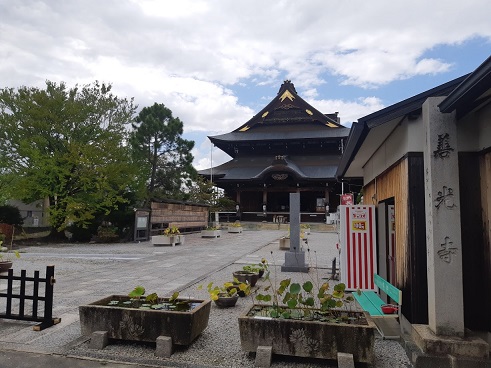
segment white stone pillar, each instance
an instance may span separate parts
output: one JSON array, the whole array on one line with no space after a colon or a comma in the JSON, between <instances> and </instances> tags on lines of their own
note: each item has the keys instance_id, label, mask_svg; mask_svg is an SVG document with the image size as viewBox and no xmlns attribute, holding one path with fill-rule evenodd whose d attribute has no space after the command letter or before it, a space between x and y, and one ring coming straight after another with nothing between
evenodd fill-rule
<instances>
[{"instance_id":1,"label":"white stone pillar","mask_svg":"<svg viewBox=\"0 0 491 368\"><path fill-rule=\"evenodd\" d=\"M440 97L427 98L422 107L422 114L426 137L426 142L424 154L425 174L426 237L427 245L428 308L429 316L429 327L437 335L464 337L463 287L462 270L462 246L461 241L459 179L457 140L457 131L455 113L447 114L441 114L437 106L444 98Z\"/></svg>"}]
</instances>

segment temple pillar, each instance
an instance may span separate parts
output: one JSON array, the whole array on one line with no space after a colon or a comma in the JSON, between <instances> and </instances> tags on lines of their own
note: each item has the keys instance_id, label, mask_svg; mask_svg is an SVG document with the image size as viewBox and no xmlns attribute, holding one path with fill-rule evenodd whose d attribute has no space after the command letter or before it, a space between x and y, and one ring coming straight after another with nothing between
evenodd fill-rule
<instances>
[{"instance_id":1,"label":"temple pillar","mask_svg":"<svg viewBox=\"0 0 491 368\"><path fill-rule=\"evenodd\" d=\"M466 336L464 321L463 280L461 226L457 130L457 121L454 113L439 113L438 104L446 97L430 97L422 104L422 118L426 136L424 155L425 179L426 231L428 294L428 325L413 324L413 338L423 353L438 360L445 354L452 359L485 358L488 354L488 346L485 341L472 335ZM414 367L428 367L423 363Z\"/></svg>"}]
</instances>

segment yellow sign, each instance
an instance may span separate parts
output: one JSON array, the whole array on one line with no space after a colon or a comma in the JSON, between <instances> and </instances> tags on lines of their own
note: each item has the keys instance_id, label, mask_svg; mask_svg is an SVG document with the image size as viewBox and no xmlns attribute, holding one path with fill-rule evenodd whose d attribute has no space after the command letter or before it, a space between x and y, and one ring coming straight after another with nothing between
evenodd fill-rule
<instances>
[{"instance_id":1,"label":"yellow sign","mask_svg":"<svg viewBox=\"0 0 491 368\"><path fill-rule=\"evenodd\" d=\"M365 231L367 230L367 226L366 221L361 221L357 220L359 221L352 221L352 231Z\"/></svg>"}]
</instances>

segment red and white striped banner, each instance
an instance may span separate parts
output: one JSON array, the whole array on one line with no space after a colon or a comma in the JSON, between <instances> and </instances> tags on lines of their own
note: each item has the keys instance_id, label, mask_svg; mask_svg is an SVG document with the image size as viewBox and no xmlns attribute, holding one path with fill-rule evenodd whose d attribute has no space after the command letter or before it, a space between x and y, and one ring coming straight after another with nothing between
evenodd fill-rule
<instances>
[{"instance_id":1,"label":"red and white striped banner","mask_svg":"<svg viewBox=\"0 0 491 368\"><path fill-rule=\"evenodd\" d=\"M341 251L341 280L346 286L346 290L375 290L373 276L377 272L376 255L376 239L375 206L371 205L360 205L356 206L340 206L340 229Z\"/></svg>"}]
</instances>

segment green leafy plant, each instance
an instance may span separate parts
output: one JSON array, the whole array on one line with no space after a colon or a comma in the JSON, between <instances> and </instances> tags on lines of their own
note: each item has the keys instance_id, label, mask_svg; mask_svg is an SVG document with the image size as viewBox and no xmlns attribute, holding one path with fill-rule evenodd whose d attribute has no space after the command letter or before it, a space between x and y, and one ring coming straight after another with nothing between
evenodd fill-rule
<instances>
[{"instance_id":1,"label":"green leafy plant","mask_svg":"<svg viewBox=\"0 0 491 368\"><path fill-rule=\"evenodd\" d=\"M131 299L128 301L111 300L108 304L110 306L117 306L144 309L153 309L158 310L162 309L169 310L186 310L190 308L190 303L185 300L178 300L179 292L174 292L170 298L160 298L156 293L152 293L146 296L145 295L146 289L142 286L136 286L128 295Z\"/></svg>"},{"instance_id":2,"label":"green leafy plant","mask_svg":"<svg viewBox=\"0 0 491 368\"><path fill-rule=\"evenodd\" d=\"M217 227L211 226L207 226L205 230L210 231L212 231L221 230Z\"/></svg>"},{"instance_id":3,"label":"green leafy plant","mask_svg":"<svg viewBox=\"0 0 491 368\"><path fill-rule=\"evenodd\" d=\"M352 300L345 298L345 284L340 283L333 286L332 291L329 282L325 281L321 281L317 274L317 278L312 277L302 283L292 282L291 278L282 279L277 283L275 274L273 279L272 276L268 270L264 278L268 284L264 289L255 296L255 300L265 303L271 303L267 309L259 307L257 311L263 315L273 318L300 319L308 319L327 320L331 311L336 308L342 308L345 302L350 303Z\"/></svg>"},{"instance_id":4,"label":"green leafy plant","mask_svg":"<svg viewBox=\"0 0 491 368\"><path fill-rule=\"evenodd\" d=\"M259 273L259 271L263 268L261 268L257 265L245 265L244 267L243 265L243 270L249 272L255 273Z\"/></svg>"},{"instance_id":5,"label":"green leafy plant","mask_svg":"<svg viewBox=\"0 0 491 368\"><path fill-rule=\"evenodd\" d=\"M251 291L251 287L249 284L240 282L236 279L232 282L226 282L221 286L216 285L211 281L207 286L207 290L209 294L211 300L215 301L221 297L232 297L236 295L241 292L245 295L249 295ZM197 290L201 290L203 287L203 285L199 285Z\"/></svg>"},{"instance_id":6,"label":"green leafy plant","mask_svg":"<svg viewBox=\"0 0 491 368\"><path fill-rule=\"evenodd\" d=\"M229 224L228 226L233 227L240 227L242 226L240 222L241 221L236 221L234 222Z\"/></svg>"}]
</instances>

